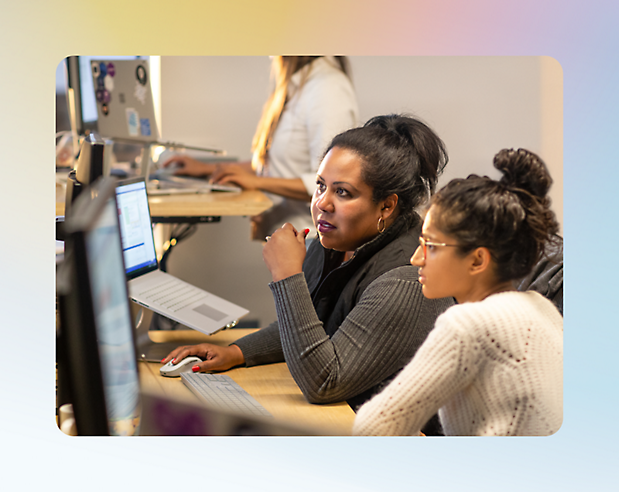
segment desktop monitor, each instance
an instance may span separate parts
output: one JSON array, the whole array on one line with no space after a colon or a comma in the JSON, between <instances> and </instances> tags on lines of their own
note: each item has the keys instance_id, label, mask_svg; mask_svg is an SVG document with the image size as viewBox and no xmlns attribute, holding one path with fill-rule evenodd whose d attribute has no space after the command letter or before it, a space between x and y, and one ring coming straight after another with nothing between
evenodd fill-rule
<instances>
[{"instance_id":1,"label":"desktop monitor","mask_svg":"<svg viewBox=\"0 0 619 492\"><path fill-rule=\"evenodd\" d=\"M57 288L60 319L58 330L58 361L59 381L65 381L68 386L67 398L73 405L78 435L132 435L138 432L141 412L137 358L122 253L115 192L114 178L103 178L82 192L75 202L71 216L66 219L65 230L67 235L65 258L58 271Z\"/></svg>"}]
</instances>

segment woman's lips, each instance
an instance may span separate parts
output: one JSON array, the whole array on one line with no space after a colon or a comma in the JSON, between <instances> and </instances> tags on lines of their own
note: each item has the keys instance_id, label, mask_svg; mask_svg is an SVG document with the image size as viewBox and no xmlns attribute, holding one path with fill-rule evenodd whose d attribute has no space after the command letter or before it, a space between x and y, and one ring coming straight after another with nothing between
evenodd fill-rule
<instances>
[{"instance_id":1,"label":"woman's lips","mask_svg":"<svg viewBox=\"0 0 619 492\"><path fill-rule=\"evenodd\" d=\"M425 276L421 274L421 268L418 272L418 279L419 283L424 284L425 280Z\"/></svg>"},{"instance_id":2,"label":"woman's lips","mask_svg":"<svg viewBox=\"0 0 619 492\"><path fill-rule=\"evenodd\" d=\"M336 229L337 228L328 222L323 220L319 220L318 222L317 220L317 228L318 232L323 233L327 233L332 231Z\"/></svg>"}]
</instances>

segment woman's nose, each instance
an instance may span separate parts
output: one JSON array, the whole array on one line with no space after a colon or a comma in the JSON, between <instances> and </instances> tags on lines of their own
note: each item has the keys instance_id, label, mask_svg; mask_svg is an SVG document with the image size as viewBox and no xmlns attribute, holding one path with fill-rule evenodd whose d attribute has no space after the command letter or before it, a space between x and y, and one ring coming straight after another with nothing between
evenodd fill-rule
<instances>
[{"instance_id":1,"label":"woman's nose","mask_svg":"<svg viewBox=\"0 0 619 492\"><path fill-rule=\"evenodd\" d=\"M324 192L316 201L316 205L319 210L325 212L332 212L333 210L333 203L328 192Z\"/></svg>"},{"instance_id":2,"label":"woman's nose","mask_svg":"<svg viewBox=\"0 0 619 492\"><path fill-rule=\"evenodd\" d=\"M416 266L421 266L425 263L425 259L423 254L423 250L421 246L418 246L411 258L410 261L411 265Z\"/></svg>"}]
</instances>

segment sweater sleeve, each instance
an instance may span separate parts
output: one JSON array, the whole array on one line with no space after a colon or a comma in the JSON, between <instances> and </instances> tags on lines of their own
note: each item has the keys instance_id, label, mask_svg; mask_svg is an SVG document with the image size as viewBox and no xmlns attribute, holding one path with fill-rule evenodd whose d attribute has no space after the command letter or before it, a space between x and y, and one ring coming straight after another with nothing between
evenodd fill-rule
<instances>
[{"instance_id":1,"label":"sweater sleeve","mask_svg":"<svg viewBox=\"0 0 619 492\"><path fill-rule=\"evenodd\" d=\"M278 325L277 320L269 325L261 329L256 332L236 340L233 344L238 346L242 351L245 361L247 367L263 364L281 362L285 361L282 349Z\"/></svg>"},{"instance_id":2,"label":"sweater sleeve","mask_svg":"<svg viewBox=\"0 0 619 492\"><path fill-rule=\"evenodd\" d=\"M346 400L363 392L392 375L404 365L403 359L418 336L418 326L420 322L420 306L424 299L412 268L404 267L390 271L373 281L365 290L359 301L332 337L328 337L314 309L309 291L303 273L270 284L275 300L282 346L287 364L293 377L308 400L313 403L328 403Z\"/></svg>"},{"instance_id":3,"label":"sweater sleeve","mask_svg":"<svg viewBox=\"0 0 619 492\"><path fill-rule=\"evenodd\" d=\"M425 423L454 395L468 386L473 380L478 369L476 362L476 345L461 327L451 323L449 310L439 317L435 327L412 360L386 388L358 410L353 429L353 435L417 435Z\"/></svg>"}]
</instances>

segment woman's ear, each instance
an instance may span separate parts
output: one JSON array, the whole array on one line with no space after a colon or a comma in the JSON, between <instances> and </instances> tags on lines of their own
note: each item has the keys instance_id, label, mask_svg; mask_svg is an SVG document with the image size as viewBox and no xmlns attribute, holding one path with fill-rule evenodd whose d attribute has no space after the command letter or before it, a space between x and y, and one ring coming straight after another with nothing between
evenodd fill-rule
<instances>
[{"instance_id":1,"label":"woman's ear","mask_svg":"<svg viewBox=\"0 0 619 492\"><path fill-rule=\"evenodd\" d=\"M382 201L381 212L383 220L388 219L396 211L398 202L398 194L392 194Z\"/></svg>"},{"instance_id":2,"label":"woman's ear","mask_svg":"<svg viewBox=\"0 0 619 492\"><path fill-rule=\"evenodd\" d=\"M482 247L478 247L470 253L471 259L470 271L472 275L477 275L487 271L490 267L492 259L490 252L488 248Z\"/></svg>"}]
</instances>

